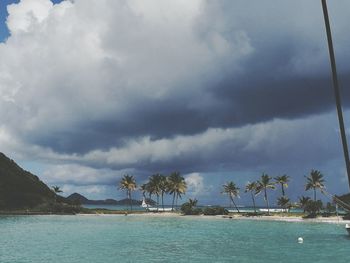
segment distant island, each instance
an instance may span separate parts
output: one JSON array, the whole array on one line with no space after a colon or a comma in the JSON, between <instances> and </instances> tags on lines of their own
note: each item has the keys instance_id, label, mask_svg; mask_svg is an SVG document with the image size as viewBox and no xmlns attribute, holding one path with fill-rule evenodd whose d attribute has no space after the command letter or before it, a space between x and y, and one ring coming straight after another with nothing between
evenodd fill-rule
<instances>
[{"instance_id":1,"label":"distant island","mask_svg":"<svg viewBox=\"0 0 350 263\"><path fill-rule=\"evenodd\" d=\"M91 200L82 195L78 193L74 193L70 195L69 195L66 199L73 203L75 203L84 205L129 205L130 203L129 199L115 200L115 199L95 200ZM132 204L135 205L141 205L142 201L138 200L132 199ZM146 202L151 205L155 205L156 203L155 201L150 199L146 199Z\"/></svg>"}]
</instances>

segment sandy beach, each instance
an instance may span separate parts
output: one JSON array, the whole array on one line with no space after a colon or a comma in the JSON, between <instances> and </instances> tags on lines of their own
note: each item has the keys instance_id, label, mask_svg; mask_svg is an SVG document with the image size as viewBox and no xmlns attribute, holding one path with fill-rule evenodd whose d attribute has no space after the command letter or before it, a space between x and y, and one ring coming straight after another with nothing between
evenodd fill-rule
<instances>
[{"instance_id":1,"label":"sandy beach","mask_svg":"<svg viewBox=\"0 0 350 263\"><path fill-rule=\"evenodd\" d=\"M269 216L253 216L249 217L241 216L232 216L232 218L229 217L231 216L223 216L223 218L225 218L237 220L253 220L274 221L293 222L312 223L326 223L339 224L343 224L350 223L350 220L345 220L341 218L343 217L335 217L337 216L331 217L323 217L311 218L305 219L300 216L288 216L273 215Z\"/></svg>"},{"instance_id":2,"label":"sandy beach","mask_svg":"<svg viewBox=\"0 0 350 263\"><path fill-rule=\"evenodd\" d=\"M199 218L208 219L213 219L236 220L241 220L264 221L278 221L289 222L312 223L319 223L342 224L350 224L350 220L345 220L341 217L334 216L328 217L324 217L310 218L306 219L301 216L293 216L289 215L283 216L279 215L261 216L247 216L235 214L236 215L218 215L214 216L204 215L183 215L179 213L166 212L160 213L149 213L130 213L126 216L139 217L167 217L165 218L174 217ZM77 214L80 216L125 216L125 214L117 213L119 214L113 214L100 213L96 214Z\"/></svg>"}]
</instances>

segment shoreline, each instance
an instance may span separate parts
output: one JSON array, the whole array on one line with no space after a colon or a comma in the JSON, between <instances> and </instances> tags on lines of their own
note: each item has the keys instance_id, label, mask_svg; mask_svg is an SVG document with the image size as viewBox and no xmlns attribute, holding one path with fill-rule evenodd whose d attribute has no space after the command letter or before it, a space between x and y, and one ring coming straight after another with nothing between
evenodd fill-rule
<instances>
[{"instance_id":1,"label":"shoreline","mask_svg":"<svg viewBox=\"0 0 350 263\"><path fill-rule=\"evenodd\" d=\"M240 220L261 221L275 221L280 222L303 223L317 223L340 224L350 224L350 220L345 220L340 216L321 217L321 216L314 218L303 218L302 215L293 215L289 214L285 215L277 214L272 214L269 216L265 215L253 216L248 216L235 214L223 215L184 215L180 213L176 212L160 212L132 211L134 212L126 211L112 211L105 213L105 211L93 211L90 213L60 213L38 212L14 211L0 211L0 217L5 216L42 216L46 215L59 216L64 216L68 215L73 216L103 216L107 217L112 216L132 216L140 217L138 216L151 217L166 218L177 217L190 218L213 219Z\"/></svg>"},{"instance_id":2,"label":"shoreline","mask_svg":"<svg viewBox=\"0 0 350 263\"><path fill-rule=\"evenodd\" d=\"M291 215L285 216L276 215L264 216L251 216L249 217L241 215L216 215L212 216L208 215L183 215L179 213L163 212L165 213L151 213L148 212L144 213L131 213L126 216L142 216L148 217L169 218L173 217L194 218L208 219L237 220L264 221L286 222L295 223L317 223L340 224L350 224L350 220L345 220L341 217L331 216L333 217L321 217L304 219L302 216L289 216ZM107 214L100 213L96 214L76 214L79 216L125 216L124 214Z\"/></svg>"},{"instance_id":3,"label":"shoreline","mask_svg":"<svg viewBox=\"0 0 350 263\"><path fill-rule=\"evenodd\" d=\"M345 224L350 223L350 220L345 220L341 217L334 216L328 217L305 218L301 216L287 216L273 215L267 216L263 215L261 216L253 216L249 217L241 216L232 216L232 218L229 217L231 216L224 216L224 218L227 218L231 220L241 220L262 221L277 221L281 222L308 223L322 223L341 224Z\"/></svg>"}]
</instances>

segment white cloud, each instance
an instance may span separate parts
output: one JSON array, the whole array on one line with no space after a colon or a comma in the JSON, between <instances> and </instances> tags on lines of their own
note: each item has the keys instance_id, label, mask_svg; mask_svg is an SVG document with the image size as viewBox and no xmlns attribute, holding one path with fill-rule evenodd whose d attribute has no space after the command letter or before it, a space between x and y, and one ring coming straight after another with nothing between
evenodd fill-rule
<instances>
[{"instance_id":1,"label":"white cloud","mask_svg":"<svg viewBox=\"0 0 350 263\"><path fill-rule=\"evenodd\" d=\"M188 195L195 197L196 197L207 194L203 191L206 191L206 188L204 182L204 178L198 173L192 173L186 176L185 175L185 179L187 186Z\"/></svg>"},{"instance_id":2,"label":"white cloud","mask_svg":"<svg viewBox=\"0 0 350 263\"><path fill-rule=\"evenodd\" d=\"M9 15L7 21L7 25L11 34L14 35L20 32L27 32L33 27L34 27L48 17L50 11L53 6L52 2L49 0L23 0L16 4L12 4L7 7Z\"/></svg>"},{"instance_id":3,"label":"white cloud","mask_svg":"<svg viewBox=\"0 0 350 263\"><path fill-rule=\"evenodd\" d=\"M107 169L97 169L81 165L73 164L63 164L59 165L52 165L45 169L42 175L42 179L47 182L54 183L62 184L79 185L104 185L115 184L122 176L122 175L131 171L122 170L118 171Z\"/></svg>"},{"instance_id":4,"label":"white cloud","mask_svg":"<svg viewBox=\"0 0 350 263\"><path fill-rule=\"evenodd\" d=\"M215 49L211 49L211 40L204 41L194 31L201 9L202 1L180 2L166 1L145 4L141 1L105 1L77 0L72 3L67 1L54 5L48 0L23 0L19 3L8 6L9 14L7 21L11 34L6 43L0 46L0 70L2 78L0 78L0 100L13 102L4 106L5 116L1 114L1 121L6 123L18 136L35 137L46 137L52 132L65 132L76 128L88 121L104 120L113 116L117 119L123 119L141 101L159 98L170 98L185 93L199 94L204 87L198 78L204 74L217 74L220 69L219 61L237 59L248 54L249 38L240 31L236 40L229 42L219 33L215 33L214 42ZM17 122L21 122L21 130L17 129Z\"/></svg>"}]
</instances>

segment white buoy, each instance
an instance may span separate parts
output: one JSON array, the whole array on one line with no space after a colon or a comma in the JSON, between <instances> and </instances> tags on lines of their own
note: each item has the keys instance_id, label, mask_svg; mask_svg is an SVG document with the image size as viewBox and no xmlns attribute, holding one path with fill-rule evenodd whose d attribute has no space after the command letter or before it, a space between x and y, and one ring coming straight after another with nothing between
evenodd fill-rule
<instances>
[{"instance_id":1,"label":"white buoy","mask_svg":"<svg viewBox=\"0 0 350 263\"><path fill-rule=\"evenodd\" d=\"M346 224L345 227L349 235L350 235L350 224Z\"/></svg>"},{"instance_id":2,"label":"white buoy","mask_svg":"<svg viewBox=\"0 0 350 263\"><path fill-rule=\"evenodd\" d=\"M303 238L301 237L298 238L298 243L303 243Z\"/></svg>"}]
</instances>

